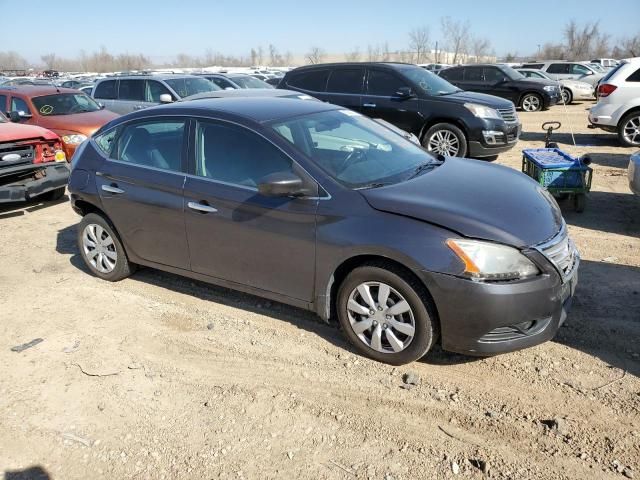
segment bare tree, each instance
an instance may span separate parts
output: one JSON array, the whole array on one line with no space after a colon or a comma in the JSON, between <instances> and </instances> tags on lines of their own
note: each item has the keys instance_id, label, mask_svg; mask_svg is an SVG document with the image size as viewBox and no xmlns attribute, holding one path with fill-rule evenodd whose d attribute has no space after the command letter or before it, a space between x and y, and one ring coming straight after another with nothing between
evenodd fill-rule
<instances>
[{"instance_id":1,"label":"bare tree","mask_svg":"<svg viewBox=\"0 0 640 480\"><path fill-rule=\"evenodd\" d=\"M257 52L256 60L258 65L263 65L264 61L264 54L263 47L261 46L259 46Z\"/></svg>"},{"instance_id":2,"label":"bare tree","mask_svg":"<svg viewBox=\"0 0 640 480\"><path fill-rule=\"evenodd\" d=\"M549 59L562 60L566 59L566 51L564 46L559 44L545 43L542 47L540 53L541 59Z\"/></svg>"},{"instance_id":3,"label":"bare tree","mask_svg":"<svg viewBox=\"0 0 640 480\"><path fill-rule=\"evenodd\" d=\"M311 64L317 64L322 62L326 54L322 48L314 46L309 51L306 55L307 61Z\"/></svg>"},{"instance_id":4,"label":"bare tree","mask_svg":"<svg viewBox=\"0 0 640 480\"><path fill-rule=\"evenodd\" d=\"M368 61L372 62L379 61L381 57L381 51L379 46L377 45L374 46L370 44L367 47L367 55Z\"/></svg>"},{"instance_id":5,"label":"bare tree","mask_svg":"<svg viewBox=\"0 0 640 480\"><path fill-rule=\"evenodd\" d=\"M518 55L517 51L515 52L509 52L505 55L504 60L505 62L510 63L514 62L518 59Z\"/></svg>"},{"instance_id":6,"label":"bare tree","mask_svg":"<svg viewBox=\"0 0 640 480\"><path fill-rule=\"evenodd\" d=\"M381 60L386 62L391 60L391 51L390 53L388 42L385 42L385 43L382 48L381 55Z\"/></svg>"},{"instance_id":7,"label":"bare tree","mask_svg":"<svg viewBox=\"0 0 640 480\"><path fill-rule=\"evenodd\" d=\"M360 60L360 55L359 47L355 47L355 49L350 52L346 53L345 56L346 61L352 62L356 62Z\"/></svg>"},{"instance_id":8,"label":"bare tree","mask_svg":"<svg viewBox=\"0 0 640 480\"><path fill-rule=\"evenodd\" d=\"M277 50L277 48L273 45L271 44L270 43L268 47L269 51L269 62L270 66L280 66L281 64L281 57Z\"/></svg>"},{"instance_id":9,"label":"bare tree","mask_svg":"<svg viewBox=\"0 0 640 480\"><path fill-rule=\"evenodd\" d=\"M282 64L285 66L289 66L291 65L293 56L291 52L289 51L285 52L285 53L282 58Z\"/></svg>"},{"instance_id":10,"label":"bare tree","mask_svg":"<svg viewBox=\"0 0 640 480\"><path fill-rule=\"evenodd\" d=\"M619 46L616 46L618 53L614 58L622 58L635 57L640 56L640 34L631 37L627 37L623 38L619 41Z\"/></svg>"},{"instance_id":11,"label":"bare tree","mask_svg":"<svg viewBox=\"0 0 640 480\"><path fill-rule=\"evenodd\" d=\"M470 40L471 47L470 51L474 57L475 63L482 63L489 54L491 50L491 42L487 38L477 37L473 36Z\"/></svg>"},{"instance_id":12,"label":"bare tree","mask_svg":"<svg viewBox=\"0 0 640 480\"><path fill-rule=\"evenodd\" d=\"M257 65L258 63L257 61L258 57L258 53L256 49L252 48L250 53L251 63L253 65Z\"/></svg>"},{"instance_id":13,"label":"bare tree","mask_svg":"<svg viewBox=\"0 0 640 480\"><path fill-rule=\"evenodd\" d=\"M27 68L29 64L26 59L14 51L0 51L0 69L4 69L9 70L23 69Z\"/></svg>"},{"instance_id":14,"label":"bare tree","mask_svg":"<svg viewBox=\"0 0 640 480\"><path fill-rule=\"evenodd\" d=\"M454 20L449 17L443 17L441 20L441 27L446 46L448 51L453 54L453 58L452 63L459 63L468 53L470 35L469 31L470 25L468 21L464 22Z\"/></svg>"},{"instance_id":15,"label":"bare tree","mask_svg":"<svg viewBox=\"0 0 640 480\"><path fill-rule=\"evenodd\" d=\"M428 27L424 26L423 27L415 28L409 32L409 48L415 56L414 57L414 63L422 63L428 51L430 42L430 33Z\"/></svg>"},{"instance_id":16,"label":"bare tree","mask_svg":"<svg viewBox=\"0 0 640 480\"><path fill-rule=\"evenodd\" d=\"M41 56L41 60L45 65L47 69L52 69L55 67L56 63L56 54L54 53L49 53Z\"/></svg>"},{"instance_id":17,"label":"bare tree","mask_svg":"<svg viewBox=\"0 0 640 480\"><path fill-rule=\"evenodd\" d=\"M571 20L565 27L563 34L566 46L566 55L568 60L581 60L590 58L592 56L604 56L609 50L609 35L602 33L598 22L587 23L579 26L575 20Z\"/></svg>"}]
</instances>

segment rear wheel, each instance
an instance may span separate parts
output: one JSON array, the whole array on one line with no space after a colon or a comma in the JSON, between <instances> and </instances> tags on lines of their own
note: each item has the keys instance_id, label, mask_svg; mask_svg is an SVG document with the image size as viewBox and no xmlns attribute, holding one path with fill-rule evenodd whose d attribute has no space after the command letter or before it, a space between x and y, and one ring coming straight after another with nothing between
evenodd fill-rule
<instances>
[{"instance_id":1,"label":"rear wheel","mask_svg":"<svg viewBox=\"0 0 640 480\"><path fill-rule=\"evenodd\" d=\"M569 89L563 88L561 92L561 94L562 100L565 105L567 105L571 104L573 100L573 97L572 93Z\"/></svg>"},{"instance_id":2,"label":"rear wheel","mask_svg":"<svg viewBox=\"0 0 640 480\"><path fill-rule=\"evenodd\" d=\"M467 141L464 133L455 125L448 123L439 123L429 128L422 138L422 146L434 154L441 154L445 156L458 157L465 157L467 153Z\"/></svg>"},{"instance_id":3,"label":"rear wheel","mask_svg":"<svg viewBox=\"0 0 640 480\"><path fill-rule=\"evenodd\" d=\"M520 106L523 110L528 112L541 111L543 107L543 102L541 96L535 93L528 93L523 96L520 103Z\"/></svg>"},{"instance_id":4,"label":"rear wheel","mask_svg":"<svg viewBox=\"0 0 640 480\"><path fill-rule=\"evenodd\" d=\"M625 146L640 146L640 110L629 114L624 117L619 124L618 133L619 141Z\"/></svg>"},{"instance_id":5,"label":"rear wheel","mask_svg":"<svg viewBox=\"0 0 640 480\"><path fill-rule=\"evenodd\" d=\"M417 360L426 354L437 338L437 326L432 303L418 283L393 267L381 264L365 266L354 269L346 278L340 287L337 297L337 311L340 324L350 342L363 354L375 360L395 365L405 364Z\"/></svg>"},{"instance_id":6,"label":"rear wheel","mask_svg":"<svg viewBox=\"0 0 640 480\"><path fill-rule=\"evenodd\" d=\"M107 220L98 214L90 213L83 217L78 229L77 238L81 256L92 273L102 279L109 281L119 281L129 276L135 270L135 266L129 262L123 246L115 230Z\"/></svg>"}]
</instances>

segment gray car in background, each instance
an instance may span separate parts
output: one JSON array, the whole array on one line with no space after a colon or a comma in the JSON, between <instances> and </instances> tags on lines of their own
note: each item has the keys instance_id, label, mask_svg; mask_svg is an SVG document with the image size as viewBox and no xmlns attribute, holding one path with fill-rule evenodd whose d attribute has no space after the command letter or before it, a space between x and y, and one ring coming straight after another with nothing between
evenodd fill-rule
<instances>
[{"instance_id":1,"label":"gray car in background","mask_svg":"<svg viewBox=\"0 0 640 480\"><path fill-rule=\"evenodd\" d=\"M218 86L204 78L191 75L172 75L136 75L105 78L97 82L92 92L92 97L105 106L105 108L119 114L125 114L163 103L171 103L185 97L201 93L221 90Z\"/></svg>"},{"instance_id":2,"label":"gray car in background","mask_svg":"<svg viewBox=\"0 0 640 480\"><path fill-rule=\"evenodd\" d=\"M541 62L524 63L521 68L532 69L538 69L548 74L548 76L554 80L561 81L570 79L577 80L588 83L595 88L599 81L604 77L603 73L599 72L591 65L580 62L554 61L545 61Z\"/></svg>"}]
</instances>

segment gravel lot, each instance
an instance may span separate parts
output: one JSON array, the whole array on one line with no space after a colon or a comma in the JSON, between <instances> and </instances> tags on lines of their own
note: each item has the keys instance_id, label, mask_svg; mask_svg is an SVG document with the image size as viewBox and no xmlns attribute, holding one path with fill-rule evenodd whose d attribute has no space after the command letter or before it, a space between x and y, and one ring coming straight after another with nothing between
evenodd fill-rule
<instances>
[{"instance_id":1,"label":"gravel lot","mask_svg":"<svg viewBox=\"0 0 640 480\"><path fill-rule=\"evenodd\" d=\"M436 350L421 361L398 369L357 356L335 328L319 323L311 313L145 268L119 284L108 284L88 275L74 243L77 218L66 201L54 205L28 204L0 208L0 471L8 479L191 479L259 479L282 478L341 479L493 478L500 479L640 479L640 199L628 192L626 170L631 149L619 148L615 136L586 129L588 102L539 113L520 113L525 129L519 146L496 161L520 169L520 149L542 146L542 121L559 119L565 126L555 137L570 154L592 154L595 181L584 214L575 214L567 203L562 209L583 258L574 308L555 341L517 353L479 360ZM44 341L18 354L9 348L38 338ZM417 387L401 388L406 372L420 377ZM577 147L570 146L569 125L574 129Z\"/></svg>"}]
</instances>

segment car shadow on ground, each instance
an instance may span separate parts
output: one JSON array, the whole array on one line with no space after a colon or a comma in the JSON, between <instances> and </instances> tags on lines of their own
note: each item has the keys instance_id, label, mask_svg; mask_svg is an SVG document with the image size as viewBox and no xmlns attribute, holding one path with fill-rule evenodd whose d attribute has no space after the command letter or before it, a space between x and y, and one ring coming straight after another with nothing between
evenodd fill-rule
<instances>
[{"instance_id":1,"label":"car shadow on ground","mask_svg":"<svg viewBox=\"0 0 640 480\"><path fill-rule=\"evenodd\" d=\"M558 200L563 216L568 224L587 229L635 237L640 237L640 197L630 193L621 193L592 191L587 194L586 209L581 213L574 211L571 197ZM621 246L611 244L612 255L616 254L615 249Z\"/></svg>"},{"instance_id":2,"label":"car shadow on ground","mask_svg":"<svg viewBox=\"0 0 640 480\"><path fill-rule=\"evenodd\" d=\"M44 468L39 466L34 466L21 470L17 470L5 471L3 479L6 480L49 480L52 478Z\"/></svg>"},{"instance_id":3,"label":"car shadow on ground","mask_svg":"<svg viewBox=\"0 0 640 480\"><path fill-rule=\"evenodd\" d=\"M640 352L637 341L640 334L640 268L603 262L583 261L581 265L579 283L573 306L566 323L559 331L555 341L597 357L611 366L640 377L640 359L631 356ZM310 333L321 337L340 349L359 355L356 350L346 341L336 324L326 325L315 313L255 296L201 282L151 268L141 268L130 279L214 303L225 305L288 322ZM58 253L71 255L70 261L72 265L86 273L91 274L80 256L76 244L76 226L68 226L58 232L56 248ZM447 352L437 346L421 361L434 365L454 365L478 361L482 358Z\"/></svg>"},{"instance_id":4,"label":"car shadow on ground","mask_svg":"<svg viewBox=\"0 0 640 480\"><path fill-rule=\"evenodd\" d=\"M608 167L618 168L626 170L629 164L631 154L634 150L630 149L629 154L596 153L589 152L588 154L592 162L592 166L597 165L601 166ZM623 173L626 175L626 172Z\"/></svg>"},{"instance_id":5,"label":"car shadow on ground","mask_svg":"<svg viewBox=\"0 0 640 480\"><path fill-rule=\"evenodd\" d=\"M45 201L35 198L26 202L13 202L0 204L0 219L21 216L27 213L35 211L55 205L69 201L66 195L55 201Z\"/></svg>"},{"instance_id":6,"label":"car shadow on ground","mask_svg":"<svg viewBox=\"0 0 640 480\"><path fill-rule=\"evenodd\" d=\"M551 138L551 142L555 142L561 145L574 145L574 138L577 147L619 147L621 146L617 137L615 134L599 133L601 134L580 133L576 133L572 136L570 132L554 132ZM526 141L539 142L540 145L532 148L543 148L544 146L546 133L542 130L533 132L523 131L519 140Z\"/></svg>"}]
</instances>

